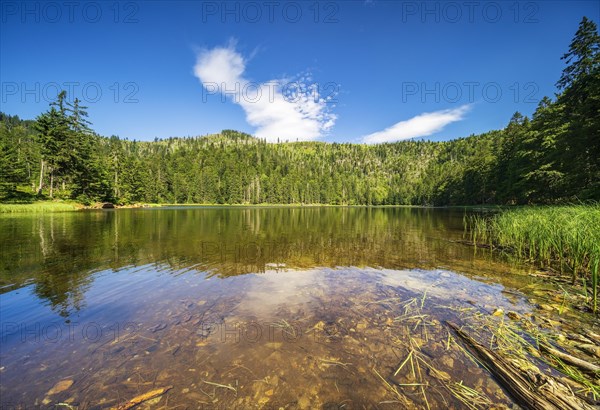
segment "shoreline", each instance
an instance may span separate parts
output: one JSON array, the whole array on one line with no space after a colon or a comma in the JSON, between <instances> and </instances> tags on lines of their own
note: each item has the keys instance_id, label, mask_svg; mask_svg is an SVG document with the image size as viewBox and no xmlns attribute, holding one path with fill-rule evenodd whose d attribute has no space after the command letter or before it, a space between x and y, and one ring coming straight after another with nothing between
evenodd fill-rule
<instances>
[{"instance_id":1,"label":"shoreline","mask_svg":"<svg viewBox=\"0 0 600 410\"><path fill-rule=\"evenodd\" d=\"M184 208L200 208L204 207L209 208L315 208L319 207L336 208L406 208L429 209L444 209L497 210L511 207L499 205L457 205L445 206L423 205L387 205L345 204L330 204L312 203L308 204L298 203L282 204L272 203L250 204L230 204L208 203L141 203L122 205L107 203L97 203L90 205L86 205L72 201L47 201L37 201L29 203L4 203L0 202L0 214L16 214L62 212L70 212L75 211L104 209L105 210L128 209L171 208L177 207Z\"/></svg>"}]
</instances>

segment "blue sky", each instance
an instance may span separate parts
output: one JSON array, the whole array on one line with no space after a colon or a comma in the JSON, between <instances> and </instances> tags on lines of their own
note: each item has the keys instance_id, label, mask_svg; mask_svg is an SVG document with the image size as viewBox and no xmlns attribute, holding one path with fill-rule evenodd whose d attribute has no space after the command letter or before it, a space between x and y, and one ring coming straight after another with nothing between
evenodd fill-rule
<instances>
[{"instance_id":1,"label":"blue sky","mask_svg":"<svg viewBox=\"0 0 600 410\"><path fill-rule=\"evenodd\" d=\"M277 139L364 142L382 142L418 137L445 140L504 127L516 109L529 116L544 95L552 96L565 63L561 61L583 15L599 23L600 1L479 1L469 2L375 1L265 1L247 2L183 1L1 2L0 41L1 110L30 119L44 111L60 86L86 103L94 129L100 134L142 140L175 136L196 136L233 128L273 141Z\"/></svg>"}]
</instances>

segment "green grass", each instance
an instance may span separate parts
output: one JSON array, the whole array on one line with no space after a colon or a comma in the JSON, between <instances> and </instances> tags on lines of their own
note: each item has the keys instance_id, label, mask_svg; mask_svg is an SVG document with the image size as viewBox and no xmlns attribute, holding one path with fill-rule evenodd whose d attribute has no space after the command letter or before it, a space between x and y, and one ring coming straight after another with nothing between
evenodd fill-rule
<instances>
[{"instance_id":1,"label":"green grass","mask_svg":"<svg viewBox=\"0 0 600 410\"><path fill-rule=\"evenodd\" d=\"M75 203L65 202L43 201L38 201L40 202L16 204L12 204L0 203L0 214L29 213L61 212L68 211L74 211L80 209L82 206Z\"/></svg>"},{"instance_id":2,"label":"green grass","mask_svg":"<svg viewBox=\"0 0 600 410\"><path fill-rule=\"evenodd\" d=\"M491 216L465 216L465 223L472 241L477 244L486 244L514 255L523 260L535 262L545 267L557 268L562 273L570 273L573 282L582 277L585 289L591 288L591 302L593 310L597 311L598 291L598 279L600 260L600 205L581 205L546 207L529 207L507 210Z\"/></svg>"}]
</instances>

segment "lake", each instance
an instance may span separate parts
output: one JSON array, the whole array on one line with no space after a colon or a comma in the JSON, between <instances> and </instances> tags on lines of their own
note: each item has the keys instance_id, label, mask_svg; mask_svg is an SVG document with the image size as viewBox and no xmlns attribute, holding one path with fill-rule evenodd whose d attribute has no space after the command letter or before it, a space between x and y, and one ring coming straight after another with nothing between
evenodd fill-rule
<instances>
[{"instance_id":1,"label":"lake","mask_svg":"<svg viewBox=\"0 0 600 410\"><path fill-rule=\"evenodd\" d=\"M478 321L486 326L501 326L506 320L493 312L510 312L521 318L538 313L535 291L544 280L530 275L535 269L510 263L506 258L464 244L463 210L404 208L325 207L170 207L162 208L85 211L0 217L1 270L0 281L1 334L0 371L1 407L108 408L157 389L166 389L140 407L241 408L451 408L513 406L512 398L456 342L445 321L468 325Z\"/></svg>"}]
</instances>

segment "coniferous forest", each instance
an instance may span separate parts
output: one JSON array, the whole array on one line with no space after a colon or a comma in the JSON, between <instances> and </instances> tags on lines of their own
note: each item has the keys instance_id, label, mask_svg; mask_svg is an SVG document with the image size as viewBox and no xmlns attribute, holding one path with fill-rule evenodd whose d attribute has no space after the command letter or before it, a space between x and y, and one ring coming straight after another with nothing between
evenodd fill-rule
<instances>
[{"instance_id":1,"label":"coniferous forest","mask_svg":"<svg viewBox=\"0 0 600 410\"><path fill-rule=\"evenodd\" d=\"M87 204L97 201L109 201L121 204L140 203L283 204L399 205L538 204L600 200L600 40L596 23L584 17L563 59L566 66L556 84L557 92L554 97L544 97L530 119L517 111L503 129L443 142L416 140L374 145L314 142L270 143L233 130L224 130L220 134L189 138L171 138L146 142L97 135L92 129L86 109L77 99L71 102L63 91L47 110L34 120L22 120L15 116L0 113L0 197L5 201L16 201L23 197L68 198Z\"/></svg>"}]
</instances>

